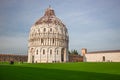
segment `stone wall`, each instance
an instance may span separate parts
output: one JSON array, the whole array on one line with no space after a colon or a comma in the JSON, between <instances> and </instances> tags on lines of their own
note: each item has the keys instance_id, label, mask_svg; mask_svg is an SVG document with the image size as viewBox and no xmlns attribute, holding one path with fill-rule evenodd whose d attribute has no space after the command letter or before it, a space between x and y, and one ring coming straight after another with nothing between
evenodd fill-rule
<instances>
[{"instance_id":1,"label":"stone wall","mask_svg":"<svg viewBox=\"0 0 120 80\"><path fill-rule=\"evenodd\" d=\"M79 55L69 54L69 62L83 62L83 57Z\"/></svg>"},{"instance_id":2,"label":"stone wall","mask_svg":"<svg viewBox=\"0 0 120 80\"><path fill-rule=\"evenodd\" d=\"M0 54L0 61L3 62L7 62L5 61L11 62L9 61L22 62L27 62L27 57L28 59L27 55L21 55L9 54Z\"/></svg>"}]
</instances>

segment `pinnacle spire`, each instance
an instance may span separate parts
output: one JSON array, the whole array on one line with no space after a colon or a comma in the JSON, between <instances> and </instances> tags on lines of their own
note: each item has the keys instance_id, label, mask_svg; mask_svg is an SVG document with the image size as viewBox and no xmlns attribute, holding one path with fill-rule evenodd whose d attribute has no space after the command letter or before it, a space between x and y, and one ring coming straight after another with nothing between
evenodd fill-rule
<instances>
[{"instance_id":1,"label":"pinnacle spire","mask_svg":"<svg viewBox=\"0 0 120 80\"><path fill-rule=\"evenodd\" d=\"M50 4L48 9L47 7L47 11L46 9L44 16L55 16L55 12L54 11L51 7Z\"/></svg>"},{"instance_id":2,"label":"pinnacle spire","mask_svg":"<svg viewBox=\"0 0 120 80\"><path fill-rule=\"evenodd\" d=\"M51 8L51 5L49 5L49 8Z\"/></svg>"},{"instance_id":3,"label":"pinnacle spire","mask_svg":"<svg viewBox=\"0 0 120 80\"><path fill-rule=\"evenodd\" d=\"M49 8L51 8L51 0L47 0L49 1Z\"/></svg>"}]
</instances>

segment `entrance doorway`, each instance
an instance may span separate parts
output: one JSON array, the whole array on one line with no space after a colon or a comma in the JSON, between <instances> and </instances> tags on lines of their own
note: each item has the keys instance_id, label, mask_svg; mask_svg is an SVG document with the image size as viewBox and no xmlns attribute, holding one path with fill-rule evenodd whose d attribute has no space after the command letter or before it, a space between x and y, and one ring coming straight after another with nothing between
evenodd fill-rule
<instances>
[{"instance_id":1,"label":"entrance doorway","mask_svg":"<svg viewBox=\"0 0 120 80\"><path fill-rule=\"evenodd\" d=\"M105 62L105 56L103 56L103 62Z\"/></svg>"},{"instance_id":2,"label":"entrance doorway","mask_svg":"<svg viewBox=\"0 0 120 80\"><path fill-rule=\"evenodd\" d=\"M32 63L34 63L34 56L32 56Z\"/></svg>"},{"instance_id":3,"label":"entrance doorway","mask_svg":"<svg viewBox=\"0 0 120 80\"><path fill-rule=\"evenodd\" d=\"M30 57L32 63L34 63L34 57L33 52L34 54L34 48L31 48L30 53L31 54Z\"/></svg>"},{"instance_id":4,"label":"entrance doorway","mask_svg":"<svg viewBox=\"0 0 120 80\"><path fill-rule=\"evenodd\" d=\"M65 61L64 57L65 59L65 48L62 48L61 53L61 62L64 62Z\"/></svg>"}]
</instances>

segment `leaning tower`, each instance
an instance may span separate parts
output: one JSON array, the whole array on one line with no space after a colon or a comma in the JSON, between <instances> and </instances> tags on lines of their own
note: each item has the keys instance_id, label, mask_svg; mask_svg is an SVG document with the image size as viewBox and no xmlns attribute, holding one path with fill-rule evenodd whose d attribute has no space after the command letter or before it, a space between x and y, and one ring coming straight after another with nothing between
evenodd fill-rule
<instances>
[{"instance_id":1,"label":"leaning tower","mask_svg":"<svg viewBox=\"0 0 120 80\"><path fill-rule=\"evenodd\" d=\"M50 7L48 8L47 8L45 12L43 17L41 17L37 22L36 20L35 24L31 27L29 35L28 48L28 63L45 63L66 62L68 61L68 48L69 40L68 31L66 27L59 18L57 18L55 14L53 9Z\"/></svg>"}]
</instances>

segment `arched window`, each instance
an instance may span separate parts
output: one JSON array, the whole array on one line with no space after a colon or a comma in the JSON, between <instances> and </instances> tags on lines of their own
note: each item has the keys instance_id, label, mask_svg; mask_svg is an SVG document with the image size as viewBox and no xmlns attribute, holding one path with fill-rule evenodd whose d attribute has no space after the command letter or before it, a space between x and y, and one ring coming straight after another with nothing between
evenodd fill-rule
<instances>
[{"instance_id":1,"label":"arched window","mask_svg":"<svg viewBox=\"0 0 120 80\"><path fill-rule=\"evenodd\" d=\"M57 51L57 56L58 54L58 49Z\"/></svg>"},{"instance_id":2,"label":"arched window","mask_svg":"<svg viewBox=\"0 0 120 80\"><path fill-rule=\"evenodd\" d=\"M31 48L30 53L33 53L33 48Z\"/></svg>"},{"instance_id":3,"label":"arched window","mask_svg":"<svg viewBox=\"0 0 120 80\"><path fill-rule=\"evenodd\" d=\"M38 29L38 32L40 32L40 29Z\"/></svg>"},{"instance_id":4,"label":"arched window","mask_svg":"<svg viewBox=\"0 0 120 80\"><path fill-rule=\"evenodd\" d=\"M50 55L52 55L52 50L50 50Z\"/></svg>"},{"instance_id":5,"label":"arched window","mask_svg":"<svg viewBox=\"0 0 120 80\"><path fill-rule=\"evenodd\" d=\"M36 52L37 56L38 54L38 49Z\"/></svg>"},{"instance_id":6,"label":"arched window","mask_svg":"<svg viewBox=\"0 0 120 80\"><path fill-rule=\"evenodd\" d=\"M43 38L42 40L41 38L41 45L44 41Z\"/></svg>"},{"instance_id":7,"label":"arched window","mask_svg":"<svg viewBox=\"0 0 120 80\"><path fill-rule=\"evenodd\" d=\"M105 62L105 56L103 56L103 62Z\"/></svg>"},{"instance_id":8,"label":"arched window","mask_svg":"<svg viewBox=\"0 0 120 80\"><path fill-rule=\"evenodd\" d=\"M44 28L44 33L46 30L46 28Z\"/></svg>"},{"instance_id":9,"label":"arched window","mask_svg":"<svg viewBox=\"0 0 120 80\"><path fill-rule=\"evenodd\" d=\"M50 32L52 32L52 28L50 28Z\"/></svg>"},{"instance_id":10,"label":"arched window","mask_svg":"<svg viewBox=\"0 0 120 80\"><path fill-rule=\"evenodd\" d=\"M45 55L45 50L43 48L43 55Z\"/></svg>"},{"instance_id":11,"label":"arched window","mask_svg":"<svg viewBox=\"0 0 120 80\"><path fill-rule=\"evenodd\" d=\"M54 43L54 38L53 40L53 45Z\"/></svg>"}]
</instances>

